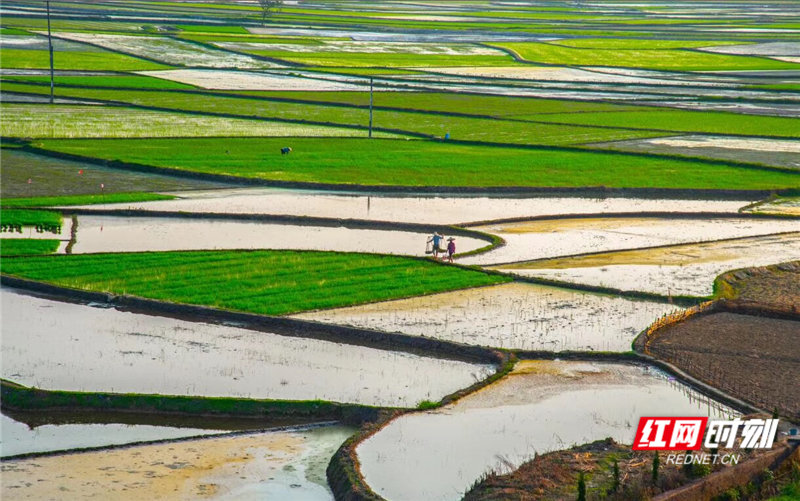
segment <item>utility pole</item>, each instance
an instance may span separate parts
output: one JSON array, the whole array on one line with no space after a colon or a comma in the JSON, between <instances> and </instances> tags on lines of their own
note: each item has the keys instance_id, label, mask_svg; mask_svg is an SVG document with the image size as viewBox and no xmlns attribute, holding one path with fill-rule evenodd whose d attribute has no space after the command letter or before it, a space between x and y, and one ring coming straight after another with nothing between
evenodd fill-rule
<instances>
[{"instance_id":1,"label":"utility pole","mask_svg":"<svg viewBox=\"0 0 800 501\"><path fill-rule=\"evenodd\" d=\"M50 11L50 2L51 1L47 0L46 4L47 6L47 16L48 38L49 49L50 69L50 104L54 104L54 55L51 32Z\"/></svg>"},{"instance_id":2,"label":"utility pole","mask_svg":"<svg viewBox=\"0 0 800 501\"><path fill-rule=\"evenodd\" d=\"M373 118L373 79L374 78L370 77L370 93L369 116L369 138L372 138Z\"/></svg>"}]
</instances>

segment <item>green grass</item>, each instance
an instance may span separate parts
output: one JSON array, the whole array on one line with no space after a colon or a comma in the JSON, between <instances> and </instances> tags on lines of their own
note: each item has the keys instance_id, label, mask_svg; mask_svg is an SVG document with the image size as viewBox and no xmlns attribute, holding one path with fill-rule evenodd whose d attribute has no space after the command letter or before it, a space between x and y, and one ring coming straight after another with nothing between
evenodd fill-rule
<instances>
[{"instance_id":1,"label":"green grass","mask_svg":"<svg viewBox=\"0 0 800 501\"><path fill-rule=\"evenodd\" d=\"M800 69L798 64L778 61L765 58L707 53L692 50L672 49L594 49L574 48L545 43L531 42L521 43L500 43L491 45L512 50L525 60L536 63L565 65L622 67L680 71L758 70Z\"/></svg>"},{"instance_id":2,"label":"green grass","mask_svg":"<svg viewBox=\"0 0 800 501\"><path fill-rule=\"evenodd\" d=\"M188 32L216 33L233 34L246 34L250 33L242 26L229 26L207 25L176 25L177 28L183 31Z\"/></svg>"},{"instance_id":3,"label":"green grass","mask_svg":"<svg viewBox=\"0 0 800 501\"><path fill-rule=\"evenodd\" d=\"M191 85L143 75L115 75L65 76L59 75L54 78L56 87L60 85L117 88L158 89L194 89L195 87ZM25 82L50 86L50 76L3 76L1 80L11 82Z\"/></svg>"},{"instance_id":4,"label":"green grass","mask_svg":"<svg viewBox=\"0 0 800 501\"><path fill-rule=\"evenodd\" d=\"M36 145L50 150L84 156L206 173L231 175L269 180L327 183L352 183L368 185L443 186L589 186L736 189L772 189L800 187L800 173L771 171L739 167L729 164L613 153L479 146L418 140L318 139L279 139L233 138L222 142L212 139L136 140L45 140ZM291 155L263 154L277 151L286 143L294 149Z\"/></svg>"},{"instance_id":5,"label":"green grass","mask_svg":"<svg viewBox=\"0 0 800 501\"><path fill-rule=\"evenodd\" d=\"M56 252L60 244L60 240L50 239L22 239L0 238L0 256L5 257L35 255L44 255Z\"/></svg>"},{"instance_id":6,"label":"green grass","mask_svg":"<svg viewBox=\"0 0 800 501\"><path fill-rule=\"evenodd\" d=\"M800 121L793 118L651 108L603 103L587 103L559 100L467 95L452 93L400 93L386 92L376 94L374 122L376 127L390 128L442 137L448 131L453 139L500 143L555 145L568 145L662 136L665 131L746 135L768 135L793 138L800 137ZM135 90L57 88L57 96L107 100L204 113L223 113L246 117L273 118L366 126L368 118L368 94L355 92L240 92L236 98L217 94ZM49 92L48 88L18 83L5 83L3 90L41 94ZM441 114L452 111L497 117L493 119L452 116ZM304 103L282 102L268 100L279 97L308 100ZM409 111L384 110L380 107L400 107ZM512 118L520 121L497 120Z\"/></svg>"},{"instance_id":7,"label":"green grass","mask_svg":"<svg viewBox=\"0 0 800 501\"><path fill-rule=\"evenodd\" d=\"M621 140L660 136L664 133L620 129L511 122L485 118L462 117L411 111L375 110L375 128L388 128L441 137L450 132L453 139L506 143L560 145ZM300 103L286 103L254 98L230 97L207 94L125 90L62 88L57 91L58 96L114 100L141 106L152 106L205 113L222 113L250 117L314 121L333 125L346 124L366 128L368 120L368 111L362 108ZM3 90L43 94L49 90L44 87L10 83L3 86Z\"/></svg>"},{"instance_id":8,"label":"green grass","mask_svg":"<svg viewBox=\"0 0 800 501\"><path fill-rule=\"evenodd\" d=\"M784 487L779 495L775 497L770 498L769 501L795 501L800 500L800 480L796 480L785 487Z\"/></svg>"},{"instance_id":9,"label":"green grass","mask_svg":"<svg viewBox=\"0 0 800 501\"><path fill-rule=\"evenodd\" d=\"M152 413L174 415L253 417L278 416L306 417L352 422L373 421L377 419L376 408L357 404L347 404L318 400L307 400L303 401L189 396L124 393L82 392L49 390L27 387L2 379L2 400L9 408L33 412L46 412L53 409L80 412L107 412L112 411Z\"/></svg>"},{"instance_id":10,"label":"green grass","mask_svg":"<svg viewBox=\"0 0 800 501\"><path fill-rule=\"evenodd\" d=\"M5 209L2 211L6 213L5 208L26 208L83 205L111 203L123 203L168 200L177 198L170 195L165 195L153 193L137 192L130 193L112 193L106 194L84 195L53 196L41 197L13 198L4 198L0 199L0 205Z\"/></svg>"},{"instance_id":11,"label":"green grass","mask_svg":"<svg viewBox=\"0 0 800 501\"><path fill-rule=\"evenodd\" d=\"M4 273L73 288L132 295L160 300L262 314L280 315L315 309L332 308L506 282L508 278L412 258L350 253L275 251L199 251L114 254L101 254L5 259L0 264L0 270Z\"/></svg>"},{"instance_id":12,"label":"green grass","mask_svg":"<svg viewBox=\"0 0 800 501\"><path fill-rule=\"evenodd\" d=\"M60 213L51 211L15 209L4 209L0 211L0 221L2 225L25 226L34 226L41 225L56 226L60 225L62 221L62 217Z\"/></svg>"},{"instance_id":13,"label":"green grass","mask_svg":"<svg viewBox=\"0 0 800 501\"><path fill-rule=\"evenodd\" d=\"M126 55L110 52L99 51L89 52L77 52L71 51L55 53L54 64L56 69L63 70L121 71L133 71L167 69L168 66ZM11 49L3 47L0 51L0 58L3 68L36 69L49 69L49 55L47 51L37 50Z\"/></svg>"},{"instance_id":14,"label":"green grass","mask_svg":"<svg viewBox=\"0 0 800 501\"><path fill-rule=\"evenodd\" d=\"M593 113L584 113L536 115L528 115L521 118L573 125L577 124L616 127L625 127L644 130L658 129L679 132L696 132L720 134L730 134L760 136L775 136L791 138L800 138L800 121L795 118L751 115L740 115L723 112L705 112L672 110L668 109L656 110L647 110Z\"/></svg>"}]
</instances>

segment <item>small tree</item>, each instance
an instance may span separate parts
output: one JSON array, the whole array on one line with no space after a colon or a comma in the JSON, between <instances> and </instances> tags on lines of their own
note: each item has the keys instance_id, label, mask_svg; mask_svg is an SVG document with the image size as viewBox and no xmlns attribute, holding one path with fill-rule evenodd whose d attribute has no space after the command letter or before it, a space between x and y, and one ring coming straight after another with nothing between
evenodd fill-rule
<instances>
[{"instance_id":1,"label":"small tree","mask_svg":"<svg viewBox=\"0 0 800 501\"><path fill-rule=\"evenodd\" d=\"M261 8L261 21L263 26L266 21L267 17L271 16L275 12L279 10L283 5L283 0L259 0L259 4Z\"/></svg>"},{"instance_id":2,"label":"small tree","mask_svg":"<svg viewBox=\"0 0 800 501\"><path fill-rule=\"evenodd\" d=\"M620 485L620 472L618 462L615 457L613 464L613 476L611 490L612 492L616 492Z\"/></svg>"},{"instance_id":3,"label":"small tree","mask_svg":"<svg viewBox=\"0 0 800 501\"><path fill-rule=\"evenodd\" d=\"M580 472L578 480L578 494L577 501L586 501L586 486L584 473Z\"/></svg>"},{"instance_id":4,"label":"small tree","mask_svg":"<svg viewBox=\"0 0 800 501\"><path fill-rule=\"evenodd\" d=\"M658 481L659 470L660 462L660 458L657 451L654 454L652 466L652 481L653 485L656 485Z\"/></svg>"}]
</instances>

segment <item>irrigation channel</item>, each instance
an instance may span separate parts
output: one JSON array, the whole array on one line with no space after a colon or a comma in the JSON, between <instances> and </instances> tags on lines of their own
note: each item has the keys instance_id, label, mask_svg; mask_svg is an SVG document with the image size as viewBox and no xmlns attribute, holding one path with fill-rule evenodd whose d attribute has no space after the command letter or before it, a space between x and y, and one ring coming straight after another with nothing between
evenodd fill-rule
<instances>
[{"instance_id":1,"label":"irrigation channel","mask_svg":"<svg viewBox=\"0 0 800 501\"><path fill-rule=\"evenodd\" d=\"M349 447L358 463L364 484L386 499L456 499L486 471L514 467L533 455L611 436L624 444L631 441L638 416L666 414L731 416L747 410L716 400L631 353L631 341L656 320L710 296L715 276L730 269L800 259L800 220L739 211L751 201L652 198L333 192L255 188L176 192L175 200L62 208L65 222L59 235L18 234L19 237L61 238L60 254L210 249L283 249L340 251L425 256L425 241L434 230L457 238L457 265L482 267L515 277L511 283L280 317L266 317L187 307L160 307L156 302L102 294L80 294L5 277L2 292L2 366L4 413L2 418L3 496L22 493L29 498L56 496L60 487L86 495L106 493L153 497L178 493L184 497L290 496L294 499L331 499L331 458ZM87 405L32 412L8 404L8 395L31 403L43 395ZM361 423L380 417L385 425L336 452ZM224 401L248 415L211 412L214 402ZM412 412L408 410L439 402L444 406ZM510 367L511 352L523 360ZM97 412L110 406L119 412Z\"/></svg>"}]
</instances>

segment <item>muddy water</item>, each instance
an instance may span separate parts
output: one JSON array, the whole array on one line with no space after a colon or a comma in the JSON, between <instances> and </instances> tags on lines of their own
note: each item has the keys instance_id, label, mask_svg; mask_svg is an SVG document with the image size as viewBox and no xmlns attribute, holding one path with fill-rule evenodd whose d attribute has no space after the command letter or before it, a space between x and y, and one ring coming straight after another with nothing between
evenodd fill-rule
<instances>
[{"instance_id":1,"label":"muddy water","mask_svg":"<svg viewBox=\"0 0 800 501\"><path fill-rule=\"evenodd\" d=\"M421 400L437 400L492 373L492 367L309 339L287 337L232 327L192 322L59 302L25 295L5 288L0 292L2 299L2 377L25 385L54 390L122 392L154 394L305 400L316 399L386 406L416 406Z\"/></svg>"},{"instance_id":2,"label":"muddy water","mask_svg":"<svg viewBox=\"0 0 800 501\"><path fill-rule=\"evenodd\" d=\"M7 462L2 464L2 497L12 499L81 499L93 497L103 499L285 499L316 501L334 499L326 483L325 470L334 451L356 430L341 426L329 426L169 443L138 446L130 448Z\"/></svg>"},{"instance_id":3,"label":"muddy water","mask_svg":"<svg viewBox=\"0 0 800 501\"><path fill-rule=\"evenodd\" d=\"M539 454L609 437L623 443L631 443L640 417L650 415L727 417L732 411L713 402L651 369L615 364L568 362L522 362L515 373L497 383L442 409L402 416L360 445L357 450L362 472L371 488L389 500L457 500L484 473L493 469L503 471L506 464L516 468L527 459Z\"/></svg>"},{"instance_id":4,"label":"muddy water","mask_svg":"<svg viewBox=\"0 0 800 501\"><path fill-rule=\"evenodd\" d=\"M629 300L531 284L512 283L498 286L486 287L353 307L300 314L296 317L326 322L443 339L475 345L530 350L630 351L633 338L660 316L677 310L676 306L660 303Z\"/></svg>"},{"instance_id":5,"label":"muddy water","mask_svg":"<svg viewBox=\"0 0 800 501\"><path fill-rule=\"evenodd\" d=\"M497 269L517 274L561 280L567 282L673 295L707 296L713 292L713 280L720 274L726 271L747 267L761 266L800 259L800 233L787 234L690 245L681 245L651 250L614 252L569 259L557 259L501 266ZM793 222L800 230L800 222Z\"/></svg>"},{"instance_id":6,"label":"muddy water","mask_svg":"<svg viewBox=\"0 0 800 501\"><path fill-rule=\"evenodd\" d=\"M425 256L425 247L429 234L394 230L350 229L341 227L302 226L298 225L240 221L207 220L164 218L132 218L105 216L78 216L77 242L72 249L73 253L157 251L213 249L285 249L343 251ZM465 252L489 245L486 241L464 237L458 237L459 252Z\"/></svg>"},{"instance_id":7,"label":"muddy water","mask_svg":"<svg viewBox=\"0 0 800 501\"><path fill-rule=\"evenodd\" d=\"M451 224L543 215L654 211L695 212L735 212L747 202L739 201L683 200L617 198L594 199L590 198L544 197L426 196L390 196L371 194L334 194L330 192L320 192L268 189L249 189L204 191L176 193L180 200L105 205L99 207L196 212L277 214L319 217L441 224Z\"/></svg>"},{"instance_id":8,"label":"muddy water","mask_svg":"<svg viewBox=\"0 0 800 501\"><path fill-rule=\"evenodd\" d=\"M57 451L70 449L116 445L138 442L171 439L219 433L224 431L192 428L178 428L162 426L118 424L71 424L45 425L32 428L3 414L0 418L0 457L31 453Z\"/></svg>"},{"instance_id":9,"label":"muddy water","mask_svg":"<svg viewBox=\"0 0 800 501\"><path fill-rule=\"evenodd\" d=\"M770 234L800 229L800 222L785 220L753 220L725 218L701 220L654 218L597 218L593 219L571 219L479 226L472 229L497 235L504 239L507 245L489 253L459 260L463 264L482 264L505 263L594 252L666 245Z\"/></svg>"}]
</instances>

